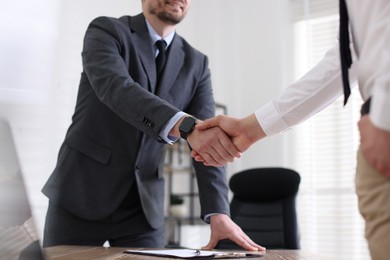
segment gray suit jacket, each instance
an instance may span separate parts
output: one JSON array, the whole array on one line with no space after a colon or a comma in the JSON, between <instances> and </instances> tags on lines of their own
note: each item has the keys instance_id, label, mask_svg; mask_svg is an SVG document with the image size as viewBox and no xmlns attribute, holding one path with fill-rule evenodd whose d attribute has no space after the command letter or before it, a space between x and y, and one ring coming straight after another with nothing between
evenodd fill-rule
<instances>
[{"instance_id":1,"label":"gray suit jacket","mask_svg":"<svg viewBox=\"0 0 390 260\"><path fill-rule=\"evenodd\" d=\"M124 199L134 181L137 183L142 205L147 219L152 227L162 227L164 219L163 213L164 187L163 168L165 145L159 136L160 130L175 113L181 110L202 119L211 118L214 114L214 103L207 57L193 48L182 38L176 34L169 48L168 58L157 95L153 94L156 81L155 61L150 37L143 14L132 17L128 16L117 18L100 17L92 21L86 32L82 54L83 66L76 107L71 123L59 153L57 165L42 191L49 197L50 201L85 219L98 220L111 215ZM228 190L224 168L205 167L201 164L194 162L200 194L201 215L212 213L229 213Z\"/></svg>"}]
</instances>

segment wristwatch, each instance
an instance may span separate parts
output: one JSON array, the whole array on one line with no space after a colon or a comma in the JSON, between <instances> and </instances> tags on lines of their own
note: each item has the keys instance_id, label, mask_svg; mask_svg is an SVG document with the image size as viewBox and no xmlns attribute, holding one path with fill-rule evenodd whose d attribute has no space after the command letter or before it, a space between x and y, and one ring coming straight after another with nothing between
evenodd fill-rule
<instances>
[{"instance_id":1,"label":"wristwatch","mask_svg":"<svg viewBox=\"0 0 390 260\"><path fill-rule=\"evenodd\" d=\"M187 135L193 131L195 127L196 123L196 119L193 117L189 117L191 116L184 118L179 127L180 135L183 139L187 140Z\"/></svg>"}]
</instances>

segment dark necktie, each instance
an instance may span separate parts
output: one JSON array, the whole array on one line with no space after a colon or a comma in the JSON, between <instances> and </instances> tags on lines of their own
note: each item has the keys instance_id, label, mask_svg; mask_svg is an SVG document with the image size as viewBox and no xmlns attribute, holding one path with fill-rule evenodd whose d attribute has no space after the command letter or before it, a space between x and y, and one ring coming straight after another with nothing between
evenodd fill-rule
<instances>
[{"instance_id":1,"label":"dark necktie","mask_svg":"<svg viewBox=\"0 0 390 260\"><path fill-rule=\"evenodd\" d=\"M163 40L159 40L155 43L158 50L158 54L156 58L156 66L157 76L156 89L159 83L165 63L166 59L166 42Z\"/></svg>"},{"instance_id":2,"label":"dark necktie","mask_svg":"<svg viewBox=\"0 0 390 260\"><path fill-rule=\"evenodd\" d=\"M340 0L339 10L340 12L339 44L340 48L341 67L344 93L344 105L346 104L350 95L351 91L350 89L348 71L352 63L351 52L349 46L350 42L349 41L349 31L348 27L349 25L349 21L347 9L346 5L345 0Z\"/></svg>"}]
</instances>

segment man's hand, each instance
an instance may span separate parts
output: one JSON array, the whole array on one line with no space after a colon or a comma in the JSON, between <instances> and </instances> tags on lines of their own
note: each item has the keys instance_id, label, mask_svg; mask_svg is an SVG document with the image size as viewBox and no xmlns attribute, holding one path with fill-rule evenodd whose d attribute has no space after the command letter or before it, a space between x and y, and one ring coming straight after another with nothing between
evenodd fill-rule
<instances>
[{"instance_id":1,"label":"man's hand","mask_svg":"<svg viewBox=\"0 0 390 260\"><path fill-rule=\"evenodd\" d=\"M235 158L239 158L241 154L232 141L226 134L226 133L217 127L213 127L203 130L205 131L200 131L196 129L187 136L187 140L194 152L198 154L208 162L208 166L213 166L220 167L229 162L233 162Z\"/></svg>"},{"instance_id":2,"label":"man's hand","mask_svg":"<svg viewBox=\"0 0 390 260\"><path fill-rule=\"evenodd\" d=\"M235 158L239 158L241 155L240 151L238 150L231 140L224 131L217 127L210 127L204 131L200 131L195 128L192 132L188 133L186 138L192 149L199 157L204 158L208 162L207 166L211 166L220 167L229 162L232 162ZM169 134L171 136L180 137L179 125L180 126L186 116L183 116L175 125L170 131ZM200 123L199 119L197 122Z\"/></svg>"},{"instance_id":3,"label":"man's hand","mask_svg":"<svg viewBox=\"0 0 390 260\"><path fill-rule=\"evenodd\" d=\"M362 117L358 123L359 128L360 132L361 144L361 150L365 158L369 164L386 177L390 178L390 132L378 128L373 125L368 115Z\"/></svg>"},{"instance_id":4,"label":"man's hand","mask_svg":"<svg viewBox=\"0 0 390 260\"><path fill-rule=\"evenodd\" d=\"M241 153L245 151L253 144L257 141L266 136L260 125L257 120L254 114L249 115L249 116L242 119L221 115L215 117L204 121L197 124L196 129L202 131L215 127L219 127L232 139L233 143ZM200 154L196 150L191 153L193 158L197 161L202 162L206 165L209 165L211 162Z\"/></svg>"},{"instance_id":5,"label":"man's hand","mask_svg":"<svg viewBox=\"0 0 390 260\"><path fill-rule=\"evenodd\" d=\"M209 243L205 246L201 248L205 250L210 250L214 248L220 240L225 239L229 239L246 250L253 251L265 251L265 248L253 242L242 230L242 229L233 222L230 217L224 214L217 214L211 216L210 224L211 228L211 235Z\"/></svg>"}]
</instances>

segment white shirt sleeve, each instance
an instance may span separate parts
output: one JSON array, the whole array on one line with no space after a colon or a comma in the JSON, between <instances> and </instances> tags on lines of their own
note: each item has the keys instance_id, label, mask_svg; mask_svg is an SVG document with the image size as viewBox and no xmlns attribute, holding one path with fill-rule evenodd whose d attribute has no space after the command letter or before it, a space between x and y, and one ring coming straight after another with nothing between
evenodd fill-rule
<instances>
[{"instance_id":1,"label":"white shirt sleeve","mask_svg":"<svg viewBox=\"0 0 390 260\"><path fill-rule=\"evenodd\" d=\"M339 48L338 43L333 47L324 55L323 59L300 79L291 85L278 97L258 109L255 114L258 121L267 136L271 136L285 131L317 113L336 100L343 92L340 64ZM352 66L350 72L351 84L355 79L355 66Z\"/></svg>"}]
</instances>

